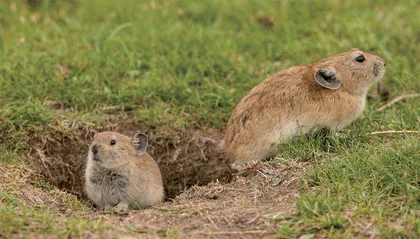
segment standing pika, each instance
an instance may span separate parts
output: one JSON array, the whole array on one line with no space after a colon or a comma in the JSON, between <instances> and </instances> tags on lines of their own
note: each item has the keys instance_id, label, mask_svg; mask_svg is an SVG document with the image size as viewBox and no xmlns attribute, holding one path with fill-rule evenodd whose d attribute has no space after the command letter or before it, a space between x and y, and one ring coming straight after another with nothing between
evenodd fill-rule
<instances>
[{"instance_id":1,"label":"standing pika","mask_svg":"<svg viewBox=\"0 0 420 239\"><path fill-rule=\"evenodd\" d=\"M241 100L234 110L228 123L224 141L224 148L233 168L239 169L242 163L262 160L271 156L274 152L278 143L282 143L295 136L305 134L312 130L320 128L328 128L334 131L340 130L351 122L364 111L366 95L369 88L385 74L385 61L378 56L364 52L355 48L347 52L336 55L308 65L292 67L272 75L256 86Z\"/></svg>"},{"instance_id":2,"label":"standing pika","mask_svg":"<svg viewBox=\"0 0 420 239\"><path fill-rule=\"evenodd\" d=\"M88 197L101 209L107 210L113 208L118 212L129 208L136 209L149 207L164 201L164 191L161 174L157 165L153 159L146 151L148 143L148 139L146 135L139 133L135 135L131 138L115 132L103 132L95 135L93 142L89 150L86 170L85 175L85 184Z\"/></svg>"}]
</instances>

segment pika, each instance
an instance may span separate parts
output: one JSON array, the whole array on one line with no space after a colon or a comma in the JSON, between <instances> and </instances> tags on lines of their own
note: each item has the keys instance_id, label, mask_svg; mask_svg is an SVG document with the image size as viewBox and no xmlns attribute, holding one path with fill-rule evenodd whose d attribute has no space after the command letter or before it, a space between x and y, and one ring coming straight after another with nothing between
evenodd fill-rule
<instances>
[{"instance_id":1,"label":"pika","mask_svg":"<svg viewBox=\"0 0 420 239\"><path fill-rule=\"evenodd\" d=\"M131 138L115 132L103 132L95 135L93 142L90 147L89 150L85 174L85 187L88 197L102 210L108 210L112 209L117 212L129 209L143 209L158 204L164 200L164 191L162 179L160 171L154 160L146 151L148 144L148 140L147 136L141 133L137 133Z\"/></svg>"},{"instance_id":2,"label":"pika","mask_svg":"<svg viewBox=\"0 0 420 239\"><path fill-rule=\"evenodd\" d=\"M295 136L299 136L320 128L327 128L334 132L338 131L349 124L363 112L367 93L370 87L383 77L386 64L384 60L376 55L367 53L354 48L347 52L336 55L311 64L288 68L269 77L249 91L245 97L238 103L229 120L222 145L230 161L231 167L235 169L240 169L243 163L263 160L272 156L278 144L286 141Z\"/></svg>"}]
</instances>

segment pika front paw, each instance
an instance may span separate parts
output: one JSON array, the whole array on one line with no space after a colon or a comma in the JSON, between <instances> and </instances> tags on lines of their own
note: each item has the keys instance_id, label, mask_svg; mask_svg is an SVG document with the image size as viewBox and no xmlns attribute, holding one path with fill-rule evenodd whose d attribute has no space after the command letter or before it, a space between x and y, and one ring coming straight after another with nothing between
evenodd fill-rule
<instances>
[{"instance_id":1,"label":"pika front paw","mask_svg":"<svg viewBox=\"0 0 420 239\"><path fill-rule=\"evenodd\" d=\"M113 208L113 211L117 213L121 213L127 211L129 206L129 203L127 202L120 202L118 205Z\"/></svg>"},{"instance_id":2,"label":"pika front paw","mask_svg":"<svg viewBox=\"0 0 420 239\"><path fill-rule=\"evenodd\" d=\"M240 171L244 170L248 168L250 168L257 164L260 161L256 160L252 160L252 161L239 162L235 162L231 164L230 165L230 166L233 170Z\"/></svg>"},{"instance_id":3,"label":"pika front paw","mask_svg":"<svg viewBox=\"0 0 420 239\"><path fill-rule=\"evenodd\" d=\"M106 205L101 209L105 211L110 211L113 207L110 205Z\"/></svg>"}]
</instances>

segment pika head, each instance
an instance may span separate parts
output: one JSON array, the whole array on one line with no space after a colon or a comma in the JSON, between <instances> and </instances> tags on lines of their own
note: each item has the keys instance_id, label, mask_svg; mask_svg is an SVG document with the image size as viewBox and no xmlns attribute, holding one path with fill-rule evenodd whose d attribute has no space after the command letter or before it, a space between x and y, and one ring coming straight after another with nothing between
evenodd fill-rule
<instances>
[{"instance_id":1,"label":"pika head","mask_svg":"<svg viewBox=\"0 0 420 239\"><path fill-rule=\"evenodd\" d=\"M94 139L89 151L89 160L101 166L106 168L110 168L126 163L131 159L136 156L146 153L146 149L148 145L148 139L146 135L141 133L137 133L131 138L121 134L114 132L103 132L95 135Z\"/></svg>"},{"instance_id":2,"label":"pika head","mask_svg":"<svg viewBox=\"0 0 420 239\"><path fill-rule=\"evenodd\" d=\"M386 63L383 59L376 55L364 52L357 48L354 48L349 51L323 60L312 64L315 71L314 78L318 84L328 89L333 90L341 89L355 95L366 95L367 90L384 75Z\"/></svg>"}]
</instances>

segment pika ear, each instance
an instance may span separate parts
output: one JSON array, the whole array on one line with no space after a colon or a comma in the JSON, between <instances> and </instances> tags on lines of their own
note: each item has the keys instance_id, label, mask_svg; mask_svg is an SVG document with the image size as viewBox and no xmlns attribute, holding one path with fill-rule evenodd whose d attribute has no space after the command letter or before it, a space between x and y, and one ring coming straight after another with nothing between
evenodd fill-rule
<instances>
[{"instance_id":1,"label":"pika ear","mask_svg":"<svg viewBox=\"0 0 420 239\"><path fill-rule=\"evenodd\" d=\"M315 79L319 85L320 85L328 89L335 90L339 89L341 86L341 82L338 78L336 74L333 70L327 69L318 69L315 74Z\"/></svg>"},{"instance_id":2,"label":"pika ear","mask_svg":"<svg viewBox=\"0 0 420 239\"><path fill-rule=\"evenodd\" d=\"M134 147L137 155L141 155L145 153L148 145L148 138L145 134L141 133L138 133L134 135L132 141Z\"/></svg>"}]
</instances>

